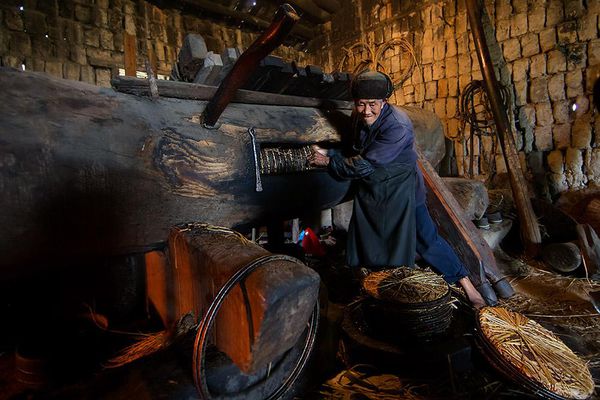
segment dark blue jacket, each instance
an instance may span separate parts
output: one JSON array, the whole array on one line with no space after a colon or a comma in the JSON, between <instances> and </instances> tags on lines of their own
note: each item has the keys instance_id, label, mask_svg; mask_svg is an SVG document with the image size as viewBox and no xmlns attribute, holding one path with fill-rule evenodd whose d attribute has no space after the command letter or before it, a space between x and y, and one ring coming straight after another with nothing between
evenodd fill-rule
<instances>
[{"instance_id":1,"label":"dark blue jacket","mask_svg":"<svg viewBox=\"0 0 600 400\"><path fill-rule=\"evenodd\" d=\"M415 199L417 206L425 203L426 195L423 177L416 165L417 156L415 148L414 130L411 121L405 112L386 103L376 121L370 126L366 125L358 115L353 114L353 133L352 154L346 158L340 151L329 151L330 161L329 171L339 179L361 179L373 173L377 167L381 167L393 163L415 168L417 176Z\"/></svg>"},{"instance_id":2,"label":"dark blue jacket","mask_svg":"<svg viewBox=\"0 0 600 400\"><path fill-rule=\"evenodd\" d=\"M411 122L404 112L389 105L385 104L378 118L371 126L367 126L357 114L353 116L354 127L351 153L343 155L340 151L331 154L328 168L331 174L339 179L354 179L356 192L354 197L353 212L348 232L347 253L347 264L351 267L365 267L371 269L378 269L403 266L413 267L416 250L416 233L415 210L417 205L425 203L425 193L422 176L416 165L417 155L414 148L414 136Z\"/></svg>"}]
</instances>

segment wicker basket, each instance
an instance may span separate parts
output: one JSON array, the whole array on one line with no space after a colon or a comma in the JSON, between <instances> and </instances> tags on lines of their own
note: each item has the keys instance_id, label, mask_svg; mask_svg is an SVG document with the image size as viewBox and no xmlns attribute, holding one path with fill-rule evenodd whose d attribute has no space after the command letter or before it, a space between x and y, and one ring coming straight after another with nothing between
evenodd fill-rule
<instances>
[{"instance_id":1,"label":"wicker basket","mask_svg":"<svg viewBox=\"0 0 600 400\"><path fill-rule=\"evenodd\" d=\"M535 394L552 399L588 399L594 391L594 383L586 363L569 349L557 336L537 323L520 314L498 307L486 307L479 311L476 340L479 347L490 364L507 377Z\"/></svg>"},{"instance_id":2,"label":"wicker basket","mask_svg":"<svg viewBox=\"0 0 600 400\"><path fill-rule=\"evenodd\" d=\"M438 275L430 271L417 268L412 269L403 267L374 272L368 275L363 281L363 287L365 291L371 298L365 305L368 324L375 330L380 331L387 330L391 334L404 334L416 337L427 338L444 333L450 325L452 318L452 301L450 289L446 282Z\"/></svg>"}]
</instances>

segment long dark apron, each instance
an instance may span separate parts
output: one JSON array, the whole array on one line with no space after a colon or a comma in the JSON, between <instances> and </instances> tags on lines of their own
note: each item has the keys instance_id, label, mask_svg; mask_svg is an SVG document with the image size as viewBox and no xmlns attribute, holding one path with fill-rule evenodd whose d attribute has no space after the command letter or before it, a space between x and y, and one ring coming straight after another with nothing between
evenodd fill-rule
<instances>
[{"instance_id":1,"label":"long dark apron","mask_svg":"<svg viewBox=\"0 0 600 400\"><path fill-rule=\"evenodd\" d=\"M351 267L365 267L371 269L381 269L387 267L414 266L416 247L415 208L415 186L416 172L414 166L392 163L385 166L377 167L374 173L364 178L358 180L357 192L354 198L353 213L349 226L347 250L347 264Z\"/></svg>"}]
</instances>

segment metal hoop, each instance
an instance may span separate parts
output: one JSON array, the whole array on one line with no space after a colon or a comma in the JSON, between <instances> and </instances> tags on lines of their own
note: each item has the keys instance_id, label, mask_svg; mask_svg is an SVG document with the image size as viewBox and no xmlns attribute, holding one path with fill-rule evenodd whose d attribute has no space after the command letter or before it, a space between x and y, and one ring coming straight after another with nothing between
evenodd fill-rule
<instances>
[{"instance_id":1,"label":"metal hoop","mask_svg":"<svg viewBox=\"0 0 600 400\"><path fill-rule=\"evenodd\" d=\"M193 368L195 385L201 400L207 400L211 399L207 384L204 378L205 367L204 363L207 338L208 333L221 306L230 291L242 280L257 268L271 261L283 260L297 263L301 262L293 257L282 255L267 255L256 259L235 273L218 292L202 320L199 326L194 343ZM318 298L309 321L304 346L296 364L290 374L274 392L264 400L274 400L278 398L293 385L306 363L312 350L316 337L318 323L319 309Z\"/></svg>"}]
</instances>

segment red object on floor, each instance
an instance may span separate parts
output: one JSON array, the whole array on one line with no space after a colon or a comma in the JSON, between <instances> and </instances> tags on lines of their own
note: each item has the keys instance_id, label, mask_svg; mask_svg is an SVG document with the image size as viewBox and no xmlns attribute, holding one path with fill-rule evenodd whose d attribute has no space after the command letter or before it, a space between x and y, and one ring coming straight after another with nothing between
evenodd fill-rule
<instances>
[{"instance_id":1,"label":"red object on floor","mask_svg":"<svg viewBox=\"0 0 600 400\"><path fill-rule=\"evenodd\" d=\"M314 256L320 257L325 256L326 253L324 248L321 244L316 234L309 228L304 229L304 236L302 240L302 246L303 250L306 254L310 254Z\"/></svg>"}]
</instances>

